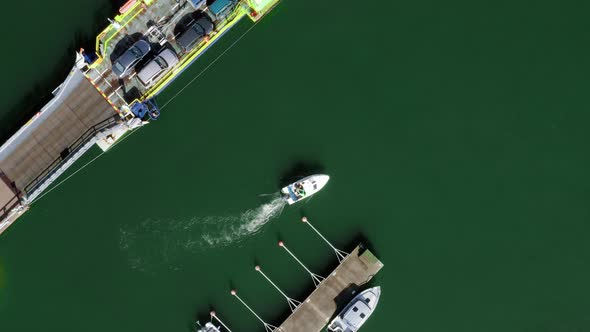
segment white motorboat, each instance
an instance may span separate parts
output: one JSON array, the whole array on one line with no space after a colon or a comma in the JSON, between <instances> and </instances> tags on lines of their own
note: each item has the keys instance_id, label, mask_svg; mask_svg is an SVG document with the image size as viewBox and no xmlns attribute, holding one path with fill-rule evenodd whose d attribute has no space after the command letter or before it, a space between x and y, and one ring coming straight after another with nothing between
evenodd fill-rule
<instances>
[{"instance_id":1,"label":"white motorboat","mask_svg":"<svg viewBox=\"0 0 590 332\"><path fill-rule=\"evenodd\" d=\"M220 332L220 328L217 327L210 322L207 322L204 326L200 327L198 331L196 332Z\"/></svg>"},{"instance_id":2,"label":"white motorboat","mask_svg":"<svg viewBox=\"0 0 590 332\"><path fill-rule=\"evenodd\" d=\"M280 190L283 196L290 205L309 197L316 193L324 187L329 180L329 176L320 174L318 175L312 175L290 184Z\"/></svg>"},{"instance_id":3,"label":"white motorboat","mask_svg":"<svg viewBox=\"0 0 590 332\"><path fill-rule=\"evenodd\" d=\"M328 331L335 332L356 332L369 318L377 306L381 291L379 287L374 287L366 290L357 295L340 313L339 315L332 320L328 326Z\"/></svg>"}]
</instances>

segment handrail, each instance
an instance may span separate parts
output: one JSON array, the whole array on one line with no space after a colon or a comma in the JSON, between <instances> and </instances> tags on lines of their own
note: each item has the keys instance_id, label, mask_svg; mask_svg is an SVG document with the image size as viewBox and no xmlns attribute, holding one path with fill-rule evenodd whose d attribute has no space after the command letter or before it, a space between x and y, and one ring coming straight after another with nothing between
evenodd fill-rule
<instances>
[{"instance_id":1,"label":"handrail","mask_svg":"<svg viewBox=\"0 0 590 332\"><path fill-rule=\"evenodd\" d=\"M41 183L51 172L54 169L62 162L66 160L72 153L82 146L86 142L93 137L102 130L118 122L119 116L115 115L113 116L101 121L89 128L77 139L69 146L66 148L71 152L63 159L61 155L57 158L36 177L25 186L23 191L27 193Z\"/></svg>"},{"instance_id":2,"label":"handrail","mask_svg":"<svg viewBox=\"0 0 590 332\"><path fill-rule=\"evenodd\" d=\"M0 221L1 221L9 214L11 210L20 205L20 200L18 195L15 195L12 199L7 202L0 210Z\"/></svg>"}]
</instances>

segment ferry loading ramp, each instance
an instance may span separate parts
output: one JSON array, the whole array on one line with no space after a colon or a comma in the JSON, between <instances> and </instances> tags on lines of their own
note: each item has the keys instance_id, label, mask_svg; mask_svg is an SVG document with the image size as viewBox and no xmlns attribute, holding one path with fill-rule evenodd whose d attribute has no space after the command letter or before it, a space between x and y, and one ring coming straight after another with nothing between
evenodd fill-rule
<instances>
[{"instance_id":1,"label":"ferry loading ramp","mask_svg":"<svg viewBox=\"0 0 590 332\"><path fill-rule=\"evenodd\" d=\"M99 143L99 135L113 136L106 133L118 125L129 125L134 120L130 105L148 103L212 45L242 18L248 16L255 22L261 20L280 0L224 0L210 12L206 0L130 0L121 7L120 12L96 38L96 59L82 50L77 55L76 64L63 84L54 91L55 97L12 137L0 147L0 234L19 216L69 167L95 143ZM175 50L181 61L150 87L143 86L134 75L122 79L113 74L111 67L113 61L138 38L149 41L153 52L158 52L165 48ZM181 51L174 41L178 34L177 28L183 20L200 14L209 15L215 22L215 30L200 44L188 52Z\"/></svg>"},{"instance_id":2,"label":"ferry loading ramp","mask_svg":"<svg viewBox=\"0 0 590 332\"><path fill-rule=\"evenodd\" d=\"M54 98L8 141L0 149L0 170L4 175L5 181L15 185L12 189L25 194L31 189L35 182L40 180L52 167L68 156L76 142L87 132L92 130L97 124L104 123L119 116L113 108L77 68L74 68L59 89ZM1 207L8 203L2 194Z\"/></svg>"}]
</instances>

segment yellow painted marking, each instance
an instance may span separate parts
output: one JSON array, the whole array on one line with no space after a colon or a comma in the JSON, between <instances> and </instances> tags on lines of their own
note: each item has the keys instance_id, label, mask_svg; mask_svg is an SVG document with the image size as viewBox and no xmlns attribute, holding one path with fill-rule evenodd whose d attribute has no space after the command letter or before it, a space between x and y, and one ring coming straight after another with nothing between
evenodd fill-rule
<instances>
[{"instance_id":1,"label":"yellow painted marking","mask_svg":"<svg viewBox=\"0 0 590 332\"><path fill-rule=\"evenodd\" d=\"M280 2L280 0L271 0L265 4L262 8L256 8L255 3L251 0L243 0L248 7L240 5L236 8L235 15L222 29L214 33L210 40L206 41L183 57L178 65L169 72L164 75L157 83L146 91L143 96L134 100L130 103L142 102L155 96L184 70L188 67L194 59L202 54L207 48L208 44L213 43L227 31L240 21L244 16L248 16L251 20L255 22L260 20ZM97 60L88 66L91 70L96 68L103 62L105 57L101 54L102 50L106 51L109 43L120 31L132 21L149 6L153 4L156 0L143 0L137 2L128 10L123 14L115 16L115 21L120 25L119 29L111 24L104 29L96 38L96 46ZM98 86L93 80L89 78L98 91L102 93L101 89ZM251 15L255 10L256 16ZM102 78L102 73L97 72ZM111 84L105 80L109 86ZM109 70L107 68L103 73Z\"/></svg>"},{"instance_id":2,"label":"yellow painted marking","mask_svg":"<svg viewBox=\"0 0 590 332\"><path fill-rule=\"evenodd\" d=\"M146 100L151 98L160 92L162 88L168 84L172 80L189 65L191 64L192 60L199 56L207 49L206 44L214 42L228 30L236 24L246 15L246 11L241 7L235 10L239 11L234 18L229 22L208 41L190 52L181 61L179 65L169 72L155 85L151 88L142 96L141 100Z\"/></svg>"}]
</instances>

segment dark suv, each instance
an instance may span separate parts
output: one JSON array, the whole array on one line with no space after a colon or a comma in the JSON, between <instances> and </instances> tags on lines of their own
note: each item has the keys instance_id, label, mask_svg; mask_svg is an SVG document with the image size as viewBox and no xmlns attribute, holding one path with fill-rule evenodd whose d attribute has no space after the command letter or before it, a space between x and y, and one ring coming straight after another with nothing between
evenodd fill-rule
<instances>
[{"instance_id":1,"label":"dark suv","mask_svg":"<svg viewBox=\"0 0 590 332\"><path fill-rule=\"evenodd\" d=\"M211 19L206 15L201 15L196 21L189 26L189 28L176 39L177 44L181 47L184 52L188 52L196 45L197 45L203 41L203 39L213 31L215 27Z\"/></svg>"},{"instance_id":2,"label":"dark suv","mask_svg":"<svg viewBox=\"0 0 590 332\"><path fill-rule=\"evenodd\" d=\"M112 68L113 73L115 73L120 79L130 74L133 69L138 62L145 57L147 53L151 50L150 44L144 40L140 40L135 43L113 63Z\"/></svg>"}]
</instances>

